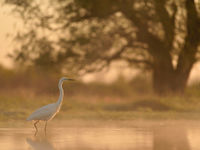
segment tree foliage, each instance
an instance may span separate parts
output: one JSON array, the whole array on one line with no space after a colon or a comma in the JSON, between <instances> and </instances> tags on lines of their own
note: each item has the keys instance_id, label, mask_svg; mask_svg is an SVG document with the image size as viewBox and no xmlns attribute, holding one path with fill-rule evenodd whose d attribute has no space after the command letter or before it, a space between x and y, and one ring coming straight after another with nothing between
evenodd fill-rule
<instances>
[{"instance_id":1,"label":"tree foliage","mask_svg":"<svg viewBox=\"0 0 200 150\"><path fill-rule=\"evenodd\" d=\"M189 75L193 65L197 60L200 37L199 25L200 25L199 10L200 4L192 0L113 0L51 0L41 2L37 0L5 0L6 4L14 5L14 12L18 14L22 19L25 25L23 32L17 33L16 38L21 44L17 47L13 56L17 62L22 62L28 64L33 64L37 66L47 66L51 69L54 67L60 70L70 70L84 72L96 71L109 66L111 62L119 60L125 61L132 67L138 67L151 70L153 73L153 82L155 91L159 93L164 93L167 91L184 91Z\"/></svg>"}]
</instances>

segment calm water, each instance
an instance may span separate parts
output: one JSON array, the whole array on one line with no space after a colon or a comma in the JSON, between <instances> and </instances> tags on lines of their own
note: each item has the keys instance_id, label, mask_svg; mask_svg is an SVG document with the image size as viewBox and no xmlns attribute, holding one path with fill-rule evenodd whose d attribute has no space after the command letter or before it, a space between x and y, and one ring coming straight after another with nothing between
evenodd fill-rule
<instances>
[{"instance_id":1,"label":"calm water","mask_svg":"<svg viewBox=\"0 0 200 150\"><path fill-rule=\"evenodd\" d=\"M159 124L157 125L145 126L141 127L137 126L119 127L110 126L98 127L99 126L93 127L68 127L58 128L52 127L48 128L48 135L45 137L41 128L38 135L34 138L34 130L31 128L0 128L0 150L200 150L200 125L191 125L184 126L181 124Z\"/></svg>"}]
</instances>

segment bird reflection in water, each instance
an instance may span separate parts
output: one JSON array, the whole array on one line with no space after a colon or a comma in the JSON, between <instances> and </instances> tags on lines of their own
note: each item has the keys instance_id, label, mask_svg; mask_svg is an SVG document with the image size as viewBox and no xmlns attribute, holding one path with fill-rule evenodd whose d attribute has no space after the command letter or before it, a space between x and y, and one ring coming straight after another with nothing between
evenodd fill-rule
<instances>
[{"instance_id":1,"label":"bird reflection in water","mask_svg":"<svg viewBox=\"0 0 200 150\"><path fill-rule=\"evenodd\" d=\"M51 143L50 140L49 140L45 137L40 137L42 138L37 137L39 138L30 139L32 138L27 138L26 140L27 142L33 150L55 150L55 149Z\"/></svg>"}]
</instances>

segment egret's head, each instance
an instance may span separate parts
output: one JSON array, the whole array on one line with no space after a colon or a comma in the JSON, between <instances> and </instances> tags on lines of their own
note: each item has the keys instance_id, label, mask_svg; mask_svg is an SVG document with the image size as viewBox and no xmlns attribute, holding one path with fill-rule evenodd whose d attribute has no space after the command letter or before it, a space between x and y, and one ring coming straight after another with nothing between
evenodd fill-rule
<instances>
[{"instance_id":1,"label":"egret's head","mask_svg":"<svg viewBox=\"0 0 200 150\"><path fill-rule=\"evenodd\" d=\"M60 82L62 82L66 80L70 80L74 81L75 80L70 78L64 77L63 76L60 80Z\"/></svg>"}]
</instances>

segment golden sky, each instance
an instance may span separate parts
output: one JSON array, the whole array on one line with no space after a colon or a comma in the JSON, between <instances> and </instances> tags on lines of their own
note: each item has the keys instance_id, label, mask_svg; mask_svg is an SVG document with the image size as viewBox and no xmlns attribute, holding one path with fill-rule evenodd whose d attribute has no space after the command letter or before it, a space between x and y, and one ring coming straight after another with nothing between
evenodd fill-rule
<instances>
[{"instance_id":1,"label":"golden sky","mask_svg":"<svg viewBox=\"0 0 200 150\"><path fill-rule=\"evenodd\" d=\"M11 67L12 65L11 61L7 56L8 53L12 51L12 42L11 44L12 39L10 36L10 38L6 35L11 34L14 32L16 32L15 28L16 20L10 13L11 13L7 7L4 7L0 5L1 9L0 10L0 18L1 22L0 29L0 64L1 64L7 67Z\"/></svg>"}]
</instances>

